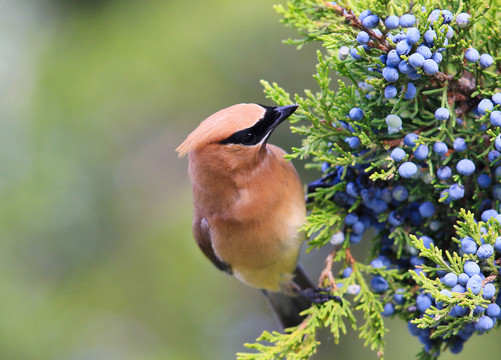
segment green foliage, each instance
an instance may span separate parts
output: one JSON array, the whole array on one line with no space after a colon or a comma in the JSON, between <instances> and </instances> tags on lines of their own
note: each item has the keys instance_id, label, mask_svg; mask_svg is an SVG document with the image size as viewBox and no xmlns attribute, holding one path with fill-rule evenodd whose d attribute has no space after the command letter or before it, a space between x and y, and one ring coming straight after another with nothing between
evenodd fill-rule
<instances>
[{"instance_id":1,"label":"green foliage","mask_svg":"<svg viewBox=\"0 0 501 360\"><path fill-rule=\"evenodd\" d=\"M489 123L490 109L483 115L475 113L479 100L490 97L501 88L499 47L501 36L498 2L479 0L386 1L374 0L329 2L317 0L295 0L276 7L285 26L296 28L303 37L286 41L299 47L317 40L325 49L316 53L318 62L314 78L318 86L317 91L305 90L304 95L291 96L277 84L262 81L267 97L279 105L297 103L299 107L292 119L292 131L303 136L303 142L288 158L308 159L310 168L322 171L322 178L310 185L308 222L305 226L309 249L336 244L318 283L322 286L331 286L333 295L342 296L342 303L330 301L307 310L308 317L299 327L287 330L285 334L264 332L257 343L245 345L257 353L238 353L238 359L306 359L315 353L319 343L315 336L320 328L329 328L336 343L348 322L380 358L384 357L386 330L382 313L384 305L394 301L395 295L401 295L402 300L394 304L395 316L429 330L430 338L418 359L434 359L447 348L456 349L464 342L460 334L473 326L482 314L476 310L493 302L471 291L453 292L449 297L443 290L451 290L439 279L445 273L461 274L466 261L478 263L484 276L483 285L493 281L499 290L499 262L494 255L486 260L461 251L460 239L470 236L479 245L493 245L501 233L501 226L497 220L477 221L486 208L500 209L500 199L494 193L500 178L493 173L501 160L487 158L501 130ZM383 34L364 28L358 17L367 8L384 19L388 16L411 12L416 16L418 30L422 35L431 25L437 34L431 52L443 55L439 71L431 75L416 67L414 83L417 95L408 99L405 95L411 83L403 74L394 84L399 94L393 99L385 99L384 92L389 83L379 74L385 65L380 58L397 46L382 25ZM350 248L360 240L358 233L344 223L347 214L369 214L375 219L377 230L372 236L369 259L390 258L391 264L377 265L353 258ZM471 15L469 26L462 28L453 23L427 22L433 9L449 9L455 17L464 11ZM403 184L409 192L407 199L390 198L379 212L367 204L375 192L392 191ZM485 68L465 60L465 50L470 47L493 56L496 65ZM431 153L419 162L414 152L421 144L429 148L438 141L447 143L451 149L444 156ZM420 136L413 147L407 147L404 160L398 161L389 156L392 149L404 146L404 136L411 133ZM473 175L462 175L456 172L456 163L465 158L473 160L478 171ZM412 206L430 202L436 209L433 214L411 218ZM403 161L418 162L417 174L410 177L400 175L399 168ZM332 271L333 261L352 271L339 285ZM366 31L371 39L368 49L358 46L355 38L360 29ZM479 173L489 174L494 187L489 192L476 181ZM355 183L355 177L366 191L364 195L347 195L349 183ZM390 114L399 116L402 121L401 129L390 131L386 118ZM449 166L455 170L449 179L439 179L435 173L440 166ZM356 49L361 60L343 57L339 49L344 46ZM428 294L435 302L425 310L419 310L418 297ZM446 108L452 116L438 122L434 112L440 107ZM468 145L465 151L454 151L452 143L461 136ZM465 190L463 198L453 199L449 192L453 184ZM452 316L451 310L457 306L468 309L466 316ZM363 117L355 119L348 115L354 107L363 108ZM406 221L399 224L395 216L406 211ZM387 285L378 291L373 283L376 278ZM360 144L352 148L347 139L354 136ZM341 76L336 89L332 81L332 75ZM415 259L419 261L418 266L404 265ZM453 38L448 38L449 24L454 30ZM355 312L360 312L362 321L355 321ZM401 60L407 61L409 56L401 53ZM346 240L336 240L343 234Z\"/></svg>"}]
</instances>

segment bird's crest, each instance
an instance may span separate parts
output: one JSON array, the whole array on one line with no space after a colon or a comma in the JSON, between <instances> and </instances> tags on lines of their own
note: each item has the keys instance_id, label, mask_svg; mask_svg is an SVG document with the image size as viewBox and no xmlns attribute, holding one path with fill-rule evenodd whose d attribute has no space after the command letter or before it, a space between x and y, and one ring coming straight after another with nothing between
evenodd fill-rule
<instances>
[{"instance_id":1,"label":"bird's crest","mask_svg":"<svg viewBox=\"0 0 501 360\"><path fill-rule=\"evenodd\" d=\"M221 110L203 120L200 124L186 139L176 150L179 154L179 157L183 157L190 151L202 148L209 144L216 143L227 138L236 132L251 127L264 116L266 109L260 105L248 103L244 103L231 106Z\"/></svg>"}]
</instances>

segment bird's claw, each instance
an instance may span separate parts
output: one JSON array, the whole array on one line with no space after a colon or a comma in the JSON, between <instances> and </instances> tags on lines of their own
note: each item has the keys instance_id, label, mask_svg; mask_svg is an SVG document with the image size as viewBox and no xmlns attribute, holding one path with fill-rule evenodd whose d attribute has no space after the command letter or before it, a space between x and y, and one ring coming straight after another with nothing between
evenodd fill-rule
<instances>
[{"instance_id":1,"label":"bird's claw","mask_svg":"<svg viewBox=\"0 0 501 360\"><path fill-rule=\"evenodd\" d=\"M331 294L332 287L319 287L314 289L310 288L302 290L298 290L298 294L307 298L313 303L318 304L322 304L330 300L333 300L337 302L341 302L341 298Z\"/></svg>"}]
</instances>

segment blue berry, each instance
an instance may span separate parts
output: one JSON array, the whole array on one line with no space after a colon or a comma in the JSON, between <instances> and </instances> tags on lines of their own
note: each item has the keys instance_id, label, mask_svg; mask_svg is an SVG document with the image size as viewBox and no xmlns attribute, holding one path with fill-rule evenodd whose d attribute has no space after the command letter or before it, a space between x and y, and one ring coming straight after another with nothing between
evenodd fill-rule
<instances>
[{"instance_id":1,"label":"blue berry","mask_svg":"<svg viewBox=\"0 0 501 360\"><path fill-rule=\"evenodd\" d=\"M458 282L458 277L456 274L452 273L449 273L445 275L443 279L444 284L448 286L448 287L452 287L456 285Z\"/></svg>"},{"instance_id":2,"label":"blue berry","mask_svg":"<svg viewBox=\"0 0 501 360\"><path fill-rule=\"evenodd\" d=\"M382 314L383 316L388 317L394 314L395 308L394 310L394 305L391 303L386 303L383 308Z\"/></svg>"},{"instance_id":3,"label":"blue berry","mask_svg":"<svg viewBox=\"0 0 501 360\"><path fill-rule=\"evenodd\" d=\"M467 283L466 288L476 295L479 294L482 288L482 281L481 277L477 274L473 274Z\"/></svg>"},{"instance_id":4,"label":"blue berry","mask_svg":"<svg viewBox=\"0 0 501 360\"><path fill-rule=\"evenodd\" d=\"M484 115L485 115L487 110L490 111L492 111L494 105L491 100L487 99L482 99L478 105L477 109L478 109L479 114Z\"/></svg>"},{"instance_id":5,"label":"blue berry","mask_svg":"<svg viewBox=\"0 0 501 360\"><path fill-rule=\"evenodd\" d=\"M501 111L497 110L490 112L490 123L494 126L501 127Z\"/></svg>"},{"instance_id":6,"label":"blue berry","mask_svg":"<svg viewBox=\"0 0 501 360\"><path fill-rule=\"evenodd\" d=\"M344 278L345 278L349 277L352 273L352 268L350 267L345 267L347 268L343 269L343 273L342 273Z\"/></svg>"},{"instance_id":7,"label":"blue berry","mask_svg":"<svg viewBox=\"0 0 501 360\"><path fill-rule=\"evenodd\" d=\"M496 210L492 209L488 209L488 210L483 211L481 215L481 220L484 222L488 222L490 218L497 218L495 217L499 214L498 213Z\"/></svg>"},{"instance_id":8,"label":"blue berry","mask_svg":"<svg viewBox=\"0 0 501 360\"><path fill-rule=\"evenodd\" d=\"M477 182L480 188L488 188L491 184L491 178L486 174L480 174L477 178Z\"/></svg>"},{"instance_id":9,"label":"blue berry","mask_svg":"<svg viewBox=\"0 0 501 360\"><path fill-rule=\"evenodd\" d=\"M383 260L379 258L375 258L377 259L372 260L370 264L371 266L372 267L376 269L377 268L385 268L386 266L383 261Z\"/></svg>"},{"instance_id":10,"label":"blue berry","mask_svg":"<svg viewBox=\"0 0 501 360\"><path fill-rule=\"evenodd\" d=\"M404 295L403 294L405 293L405 289L399 288L401 289L397 289L394 295L394 301L398 304L400 305L404 303L405 301Z\"/></svg>"},{"instance_id":11,"label":"blue berry","mask_svg":"<svg viewBox=\"0 0 501 360\"><path fill-rule=\"evenodd\" d=\"M331 238L330 241L331 244L336 246L340 245L344 242L345 238L344 233L340 231L340 232L335 233Z\"/></svg>"},{"instance_id":12,"label":"blue berry","mask_svg":"<svg viewBox=\"0 0 501 360\"><path fill-rule=\"evenodd\" d=\"M419 211L420 215L424 218L427 218L433 216L435 212L435 207L432 202L428 201L423 203L419 206Z\"/></svg>"},{"instance_id":13,"label":"blue berry","mask_svg":"<svg viewBox=\"0 0 501 360\"><path fill-rule=\"evenodd\" d=\"M352 233L351 233L349 238L349 242L352 244L357 244L361 241L362 237L363 236L358 234Z\"/></svg>"},{"instance_id":14,"label":"blue berry","mask_svg":"<svg viewBox=\"0 0 501 360\"><path fill-rule=\"evenodd\" d=\"M490 299L493 297L494 297L496 290L494 284L490 283L488 283L483 287L483 291L482 295L484 299Z\"/></svg>"},{"instance_id":15,"label":"blue berry","mask_svg":"<svg viewBox=\"0 0 501 360\"><path fill-rule=\"evenodd\" d=\"M466 175L467 176L472 174L475 170L475 165L472 160L467 159L463 159L458 162L456 166L456 170L462 175Z\"/></svg>"},{"instance_id":16,"label":"blue berry","mask_svg":"<svg viewBox=\"0 0 501 360\"><path fill-rule=\"evenodd\" d=\"M466 286L467 282L468 281L470 277L465 273L461 273L458 277L458 281L460 285L465 286ZM476 251L476 243L475 245L475 251L471 254L474 254Z\"/></svg>"},{"instance_id":17,"label":"blue berry","mask_svg":"<svg viewBox=\"0 0 501 360\"><path fill-rule=\"evenodd\" d=\"M444 20L443 21L444 24L447 24L451 22L453 18L453 15L451 11L447 10L442 10L442 16Z\"/></svg>"},{"instance_id":18,"label":"blue berry","mask_svg":"<svg viewBox=\"0 0 501 360\"><path fill-rule=\"evenodd\" d=\"M422 55L418 53L413 53L415 54L410 55L408 59L409 64L415 68L419 68L422 67L425 60L425 59Z\"/></svg>"},{"instance_id":19,"label":"blue berry","mask_svg":"<svg viewBox=\"0 0 501 360\"><path fill-rule=\"evenodd\" d=\"M456 200L460 199L464 197L465 190L463 185L455 184L453 184L449 189L449 193L451 201L452 200Z\"/></svg>"},{"instance_id":20,"label":"blue berry","mask_svg":"<svg viewBox=\"0 0 501 360\"><path fill-rule=\"evenodd\" d=\"M406 40L401 40L396 46L396 50L399 55L406 55L410 52L412 45Z\"/></svg>"},{"instance_id":21,"label":"blue berry","mask_svg":"<svg viewBox=\"0 0 501 360\"><path fill-rule=\"evenodd\" d=\"M382 74L386 81L390 82L394 82L398 80L399 77L398 72L395 68L391 67L385 67L382 72Z\"/></svg>"},{"instance_id":22,"label":"blue berry","mask_svg":"<svg viewBox=\"0 0 501 360\"><path fill-rule=\"evenodd\" d=\"M434 41L435 40L437 36L435 31L430 29L431 30L427 30L424 34L424 40L426 44L433 45Z\"/></svg>"},{"instance_id":23,"label":"blue berry","mask_svg":"<svg viewBox=\"0 0 501 360\"><path fill-rule=\"evenodd\" d=\"M388 126L394 128L401 129L402 125L402 121L400 117L397 115L391 114L386 117L385 121Z\"/></svg>"},{"instance_id":24,"label":"blue berry","mask_svg":"<svg viewBox=\"0 0 501 360\"><path fill-rule=\"evenodd\" d=\"M478 320L475 325L475 329L480 332L484 332L489 330L493 327L494 323L494 321L488 316L482 315Z\"/></svg>"},{"instance_id":25,"label":"blue berry","mask_svg":"<svg viewBox=\"0 0 501 360\"><path fill-rule=\"evenodd\" d=\"M346 190L347 194L351 196L356 197L358 196L358 186L353 182L348 182L346 185Z\"/></svg>"},{"instance_id":26,"label":"blue berry","mask_svg":"<svg viewBox=\"0 0 501 360\"><path fill-rule=\"evenodd\" d=\"M439 155L444 155L448 152L448 148L446 144L443 142L439 142L441 141L437 142L436 142L433 147L434 152Z\"/></svg>"},{"instance_id":27,"label":"blue berry","mask_svg":"<svg viewBox=\"0 0 501 360\"><path fill-rule=\"evenodd\" d=\"M451 200L449 194L449 190L447 189L443 189L445 190L442 190L439 197L439 201L444 203L445 204L450 204L451 202Z\"/></svg>"},{"instance_id":28,"label":"blue berry","mask_svg":"<svg viewBox=\"0 0 501 360\"><path fill-rule=\"evenodd\" d=\"M412 26L416 23L416 19L414 15L410 14L405 14L400 17L399 22L400 26L407 28Z\"/></svg>"},{"instance_id":29,"label":"blue berry","mask_svg":"<svg viewBox=\"0 0 501 360\"><path fill-rule=\"evenodd\" d=\"M400 212L393 210L395 211L390 212L390 213L388 216L388 221L391 225L396 226L400 226L403 222L404 218L402 214Z\"/></svg>"},{"instance_id":30,"label":"blue berry","mask_svg":"<svg viewBox=\"0 0 501 360\"><path fill-rule=\"evenodd\" d=\"M449 119L450 115L449 111L447 108L441 107L435 111L435 118L440 121L443 121Z\"/></svg>"},{"instance_id":31,"label":"blue berry","mask_svg":"<svg viewBox=\"0 0 501 360\"><path fill-rule=\"evenodd\" d=\"M468 62L473 63L477 62L479 59L480 55L478 51L474 48L468 48L465 53L465 58Z\"/></svg>"},{"instance_id":32,"label":"blue berry","mask_svg":"<svg viewBox=\"0 0 501 360\"><path fill-rule=\"evenodd\" d=\"M491 99L492 99L492 102L496 104L501 105L501 92L498 92L494 94Z\"/></svg>"},{"instance_id":33,"label":"blue berry","mask_svg":"<svg viewBox=\"0 0 501 360\"><path fill-rule=\"evenodd\" d=\"M454 140L453 147L457 152L462 152L468 149L466 143L464 139L460 137L459 137Z\"/></svg>"},{"instance_id":34,"label":"blue berry","mask_svg":"<svg viewBox=\"0 0 501 360\"><path fill-rule=\"evenodd\" d=\"M498 151L501 151L501 134L499 134L495 139L495 146Z\"/></svg>"},{"instance_id":35,"label":"blue berry","mask_svg":"<svg viewBox=\"0 0 501 360\"><path fill-rule=\"evenodd\" d=\"M491 244L484 244L479 247L476 254L480 259L485 260L492 256L494 254L494 250Z\"/></svg>"},{"instance_id":36,"label":"blue berry","mask_svg":"<svg viewBox=\"0 0 501 360\"><path fill-rule=\"evenodd\" d=\"M417 296L416 301L416 305L418 309L421 313L424 313L427 309L431 307L432 305L431 299L426 295L422 294L421 294Z\"/></svg>"},{"instance_id":37,"label":"blue berry","mask_svg":"<svg viewBox=\"0 0 501 360\"><path fill-rule=\"evenodd\" d=\"M338 55L341 60L345 60L350 53L350 48L347 46L341 46L339 49Z\"/></svg>"},{"instance_id":38,"label":"blue berry","mask_svg":"<svg viewBox=\"0 0 501 360\"><path fill-rule=\"evenodd\" d=\"M495 251L501 253L501 236L499 237L497 237L495 241L494 246Z\"/></svg>"},{"instance_id":39,"label":"blue berry","mask_svg":"<svg viewBox=\"0 0 501 360\"><path fill-rule=\"evenodd\" d=\"M367 28L371 29L377 27L379 23L379 17L375 15L369 15L363 19L362 24L365 28Z\"/></svg>"},{"instance_id":40,"label":"blue berry","mask_svg":"<svg viewBox=\"0 0 501 360\"><path fill-rule=\"evenodd\" d=\"M348 144L351 147L349 148L355 149L359 147L360 145L360 141L358 137L354 136L355 137L346 137L345 140Z\"/></svg>"},{"instance_id":41,"label":"blue berry","mask_svg":"<svg viewBox=\"0 0 501 360\"><path fill-rule=\"evenodd\" d=\"M449 314L450 316L455 317L462 317L466 315L469 309L459 305L454 305Z\"/></svg>"},{"instance_id":42,"label":"blue berry","mask_svg":"<svg viewBox=\"0 0 501 360\"><path fill-rule=\"evenodd\" d=\"M454 31L452 27L448 25L447 28L446 38L449 39L451 39L453 36L454 35ZM443 34L443 31L442 32Z\"/></svg>"},{"instance_id":43,"label":"blue berry","mask_svg":"<svg viewBox=\"0 0 501 360\"><path fill-rule=\"evenodd\" d=\"M431 60L432 60L436 62L438 65L443 59L443 57L441 53L440 52L436 52L432 55Z\"/></svg>"},{"instance_id":44,"label":"blue berry","mask_svg":"<svg viewBox=\"0 0 501 360\"><path fill-rule=\"evenodd\" d=\"M406 155L405 151L403 149L396 147L398 148L393 149L390 156L393 160L398 162L402 160Z\"/></svg>"},{"instance_id":45,"label":"blue berry","mask_svg":"<svg viewBox=\"0 0 501 360\"><path fill-rule=\"evenodd\" d=\"M500 306L494 303L492 303L488 305L486 311L486 315L492 318L498 318L501 314L501 310Z\"/></svg>"},{"instance_id":46,"label":"blue berry","mask_svg":"<svg viewBox=\"0 0 501 360\"><path fill-rule=\"evenodd\" d=\"M398 171L400 176L404 178L409 178L416 174L417 170L417 166L413 163L408 161L400 165Z\"/></svg>"},{"instance_id":47,"label":"blue berry","mask_svg":"<svg viewBox=\"0 0 501 360\"><path fill-rule=\"evenodd\" d=\"M416 145L416 141L417 141L419 137L417 134L413 133L408 133L404 138L404 144L410 147L414 147Z\"/></svg>"},{"instance_id":48,"label":"blue berry","mask_svg":"<svg viewBox=\"0 0 501 360\"><path fill-rule=\"evenodd\" d=\"M351 119L355 121L359 121L363 119L364 115L364 114L363 110L357 107L353 107L349 112L349 115Z\"/></svg>"},{"instance_id":49,"label":"blue berry","mask_svg":"<svg viewBox=\"0 0 501 360\"><path fill-rule=\"evenodd\" d=\"M351 48L350 51L350 55L351 55L353 59L358 60L362 58L362 57L359 53L358 48Z\"/></svg>"},{"instance_id":50,"label":"blue berry","mask_svg":"<svg viewBox=\"0 0 501 360\"><path fill-rule=\"evenodd\" d=\"M413 80L417 80L421 78L421 74L419 73L415 70L411 72L408 75L409 79L415 81Z\"/></svg>"},{"instance_id":51,"label":"blue berry","mask_svg":"<svg viewBox=\"0 0 501 360\"><path fill-rule=\"evenodd\" d=\"M424 57L424 59L428 59L432 57L432 53L430 49L430 48L425 45L419 45L416 51Z\"/></svg>"},{"instance_id":52,"label":"blue berry","mask_svg":"<svg viewBox=\"0 0 501 360\"><path fill-rule=\"evenodd\" d=\"M490 67L493 63L494 61L491 55L487 54L483 54L480 56L480 60L479 63L481 67L486 68Z\"/></svg>"},{"instance_id":53,"label":"blue berry","mask_svg":"<svg viewBox=\"0 0 501 360\"><path fill-rule=\"evenodd\" d=\"M413 67L405 60L401 60L398 65L398 69L401 73L405 74L409 74L408 75L414 71L415 71Z\"/></svg>"},{"instance_id":54,"label":"blue berry","mask_svg":"<svg viewBox=\"0 0 501 360\"><path fill-rule=\"evenodd\" d=\"M399 24L399 19L398 17L394 15L391 15L386 18L385 23L386 28L390 30L398 28Z\"/></svg>"},{"instance_id":55,"label":"blue berry","mask_svg":"<svg viewBox=\"0 0 501 360\"><path fill-rule=\"evenodd\" d=\"M392 67L397 67L400 61L400 57L395 49L391 50L390 50L387 56L386 65Z\"/></svg>"},{"instance_id":56,"label":"blue berry","mask_svg":"<svg viewBox=\"0 0 501 360\"><path fill-rule=\"evenodd\" d=\"M362 21L368 16L372 14L371 10L365 10L361 12L359 16L359 20Z\"/></svg>"},{"instance_id":57,"label":"blue berry","mask_svg":"<svg viewBox=\"0 0 501 360\"><path fill-rule=\"evenodd\" d=\"M416 94L416 88L413 83L409 82L407 85L407 88L404 94L404 98L407 100L410 100L414 98Z\"/></svg>"},{"instance_id":58,"label":"blue berry","mask_svg":"<svg viewBox=\"0 0 501 360\"><path fill-rule=\"evenodd\" d=\"M361 289L360 285L356 284L349 284L347 288L347 293L355 296L359 293Z\"/></svg>"},{"instance_id":59,"label":"blue berry","mask_svg":"<svg viewBox=\"0 0 501 360\"><path fill-rule=\"evenodd\" d=\"M419 236L419 240L423 242L423 244L426 249L430 249L432 244L433 246L434 244L433 239L432 239L429 237L424 235L420 237Z\"/></svg>"},{"instance_id":60,"label":"blue berry","mask_svg":"<svg viewBox=\"0 0 501 360\"><path fill-rule=\"evenodd\" d=\"M356 41L360 44L366 44L370 41L370 37L368 33L364 31L360 31L357 35L356 37Z\"/></svg>"},{"instance_id":61,"label":"blue berry","mask_svg":"<svg viewBox=\"0 0 501 360\"><path fill-rule=\"evenodd\" d=\"M471 277L474 275L478 275L480 272L480 267L475 262L471 261L466 261L464 265L464 271L467 275Z\"/></svg>"},{"instance_id":62,"label":"blue berry","mask_svg":"<svg viewBox=\"0 0 501 360\"><path fill-rule=\"evenodd\" d=\"M500 152L496 150L493 150L488 153L488 159L490 163L494 162L501 154Z\"/></svg>"},{"instance_id":63,"label":"blue berry","mask_svg":"<svg viewBox=\"0 0 501 360\"><path fill-rule=\"evenodd\" d=\"M462 351L464 346L464 342L461 339L457 338L455 340L449 343L449 351L453 354L458 354Z\"/></svg>"},{"instance_id":64,"label":"blue berry","mask_svg":"<svg viewBox=\"0 0 501 360\"><path fill-rule=\"evenodd\" d=\"M465 254L475 254L478 248L476 243L473 239L473 238L467 236L466 238L461 239L461 248ZM466 284L461 284L464 285Z\"/></svg>"},{"instance_id":65,"label":"blue berry","mask_svg":"<svg viewBox=\"0 0 501 360\"><path fill-rule=\"evenodd\" d=\"M385 88L384 95L386 99L390 99L394 98L397 94L398 90L397 89L394 85L389 85Z\"/></svg>"},{"instance_id":66,"label":"blue berry","mask_svg":"<svg viewBox=\"0 0 501 360\"><path fill-rule=\"evenodd\" d=\"M485 312L486 308L482 307L484 306L478 305L474 308L474 309L473 313L476 314L480 314L484 312Z\"/></svg>"},{"instance_id":67,"label":"blue berry","mask_svg":"<svg viewBox=\"0 0 501 360\"><path fill-rule=\"evenodd\" d=\"M409 194L409 192L404 186L400 185L399 185L395 187L392 192L392 197L397 201L405 201L407 198Z\"/></svg>"},{"instance_id":68,"label":"blue berry","mask_svg":"<svg viewBox=\"0 0 501 360\"><path fill-rule=\"evenodd\" d=\"M378 293L382 293L386 291L389 287L389 285L387 281L381 276L379 275L377 275L373 277L371 281L371 286L373 287L374 291Z\"/></svg>"},{"instance_id":69,"label":"blue berry","mask_svg":"<svg viewBox=\"0 0 501 360\"><path fill-rule=\"evenodd\" d=\"M421 330L421 329L418 328L417 324L415 324L410 321L409 321L407 325L409 331L412 336L418 336L420 334Z\"/></svg>"},{"instance_id":70,"label":"blue berry","mask_svg":"<svg viewBox=\"0 0 501 360\"><path fill-rule=\"evenodd\" d=\"M501 200L501 185L498 184L493 187L492 193L495 199L500 200Z\"/></svg>"},{"instance_id":71,"label":"blue berry","mask_svg":"<svg viewBox=\"0 0 501 360\"><path fill-rule=\"evenodd\" d=\"M464 286L459 284L456 285L451 288L451 292L460 293L464 293L466 290L465 286L466 284L465 282L465 284ZM469 281L469 276L468 279Z\"/></svg>"},{"instance_id":72,"label":"blue berry","mask_svg":"<svg viewBox=\"0 0 501 360\"><path fill-rule=\"evenodd\" d=\"M456 24L461 28L468 26L470 15L467 13L463 13L465 12L458 14L456 18Z\"/></svg>"},{"instance_id":73,"label":"blue berry","mask_svg":"<svg viewBox=\"0 0 501 360\"><path fill-rule=\"evenodd\" d=\"M359 218L358 215L357 215L353 213L348 213L345 218L345 223L350 226L354 224L358 221Z\"/></svg>"},{"instance_id":74,"label":"blue berry","mask_svg":"<svg viewBox=\"0 0 501 360\"><path fill-rule=\"evenodd\" d=\"M423 160L428 156L429 150L427 146L422 144L417 147L417 148L414 152L414 154L415 158L419 160Z\"/></svg>"},{"instance_id":75,"label":"blue berry","mask_svg":"<svg viewBox=\"0 0 501 360\"><path fill-rule=\"evenodd\" d=\"M354 225L353 223L352 229L354 233L359 235L363 234L363 233L365 229L364 225L361 221L357 221Z\"/></svg>"},{"instance_id":76,"label":"blue berry","mask_svg":"<svg viewBox=\"0 0 501 360\"><path fill-rule=\"evenodd\" d=\"M435 74L438 70L438 65L434 60L430 59L426 59L423 63L423 70L426 74L431 75Z\"/></svg>"},{"instance_id":77,"label":"blue berry","mask_svg":"<svg viewBox=\"0 0 501 360\"><path fill-rule=\"evenodd\" d=\"M414 27L408 29L406 33L407 38L407 42L412 45L413 44L417 43L420 39L420 33L418 29Z\"/></svg>"},{"instance_id":78,"label":"blue berry","mask_svg":"<svg viewBox=\"0 0 501 360\"><path fill-rule=\"evenodd\" d=\"M437 169L437 177L441 180L445 180L449 178L452 174L450 167L446 166L442 166Z\"/></svg>"},{"instance_id":79,"label":"blue berry","mask_svg":"<svg viewBox=\"0 0 501 360\"><path fill-rule=\"evenodd\" d=\"M440 16L441 10L439 9L434 9L430 14L428 18L428 22L434 22L438 20Z\"/></svg>"}]
</instances>

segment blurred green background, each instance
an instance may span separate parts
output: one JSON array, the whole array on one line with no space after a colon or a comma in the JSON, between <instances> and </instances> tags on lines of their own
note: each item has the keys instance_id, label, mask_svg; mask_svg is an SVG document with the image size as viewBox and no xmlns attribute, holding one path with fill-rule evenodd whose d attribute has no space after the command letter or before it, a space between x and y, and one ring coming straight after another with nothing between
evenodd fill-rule
<instances>
[{"instance_id":1,"label":"blurred green background","mask_svg":"<svg viewBox=\"0 0 501 360\"><path fill-rule=\"evenodd\" d=\"M292 93L315 87L312 77L315 61L314 45L299 52L293 47L281 44L282 39L297 35L282 27L272 7L276 0L234 1L220 0L207 2L174 0L112 1L55 1L1 0L0 9L0 192L2 200L0 219L0 359L73 359L77 360L124 359L232 359L244 342L251 342L265 329L275 329L268 307L258 292L217 271L198 250L191 236L191 196L186 159L178 159L174 150L203 118L224 107L240 102L267 103L258 80L276 81ZM420 347L399 320L391 320L387 359L412 358ZM317 359L376 358L352 332L339 346L323 346ZM461 356L443 358L468 358L483 348L483 359L498 359L500 347L491 334L470 340ZM273 136L273 142L287 149L301 141L284 126ZM317 276L323 260L321 252L302 257L313 277ZM305 184L318 174L301 171Z\"/></svg>"}]
</instances>

